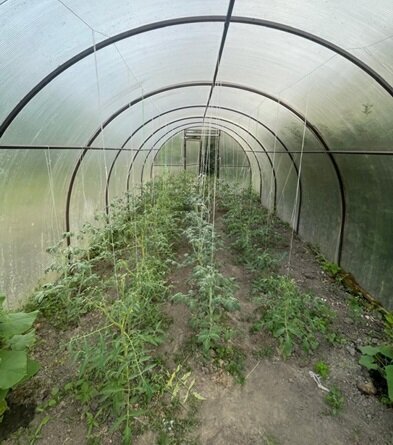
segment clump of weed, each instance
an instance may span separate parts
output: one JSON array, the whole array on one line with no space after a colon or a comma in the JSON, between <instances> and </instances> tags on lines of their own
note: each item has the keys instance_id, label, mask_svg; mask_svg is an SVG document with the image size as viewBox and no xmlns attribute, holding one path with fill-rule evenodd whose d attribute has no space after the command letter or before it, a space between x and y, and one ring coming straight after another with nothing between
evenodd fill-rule
<instances>
[{"instance_id":1,"label":"clump of weed","mask_svg":"<svg viewBox=\"0 0 393 445\"><path fill-rule=\"evenodd\" d=\"M371 375L379 377L385 383L386 389L385 394L383 398L386 404L393 405L393 343L389 344L383 344L375 346L364 346L360 348L362 355L359 361L361 365L368 369Z\"/></svg>"},{"instance_id":2,"label":"clump of weed","mask_svg":"<svg viewBox=\"0 0 393 445\"><path fill-rule=\"evenodd\" d=\"M349 300L348 303L349 313L352 319L356 321L360 321L361 320L364 313L364 306L362 302L362 298L363 297L359 296L352 295Z\"/></svg>"},{"instance_id":3,"label":"clump of weed","mask_svg":"<svg viewBox=\"0 0 393 445\"><path fill-rule=\"evenodd\" d=\"M330 368L328 364L326 362L322 361L317 361L314 365L313 369L315 373L317 373L322 379L326 380L329 376L330 372Z\"/></svg>"},{"instance_id":4,"label":"clump of weed","mask_svg":"<svg viewBox=\"0 0 393 445\"><path fill-rule=\"evenodd\" d=\"M334 416L338 415L340 413L343 408L345 400L341 390L336 387L333 387L325 397L325 402L328 406L330 409L330 414Z\"/></svg>"}]
</instances>

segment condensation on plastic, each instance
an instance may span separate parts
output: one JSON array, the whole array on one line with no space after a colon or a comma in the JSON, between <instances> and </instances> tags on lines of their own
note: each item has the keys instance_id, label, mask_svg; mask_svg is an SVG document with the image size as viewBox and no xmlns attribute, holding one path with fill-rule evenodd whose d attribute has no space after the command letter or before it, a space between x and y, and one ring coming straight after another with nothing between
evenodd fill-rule
<instances>
[{"instance_id":1,"label":"condensation on plastic","mask_svg":"<svg viewBox=\"0 0 393 445\"><path fill-rule=\"evenodd\" d=\"M369 0L348 0L344 2L340 0L299 0L295 2L286 0L277 0L268 3L257 0L242 0L235 3L233 15L253 17L276 22L306 31L329 41L352 53L368 64L392 81L393 75L391 70L392 64L392 59L386 60L387 54L391 54L393 13L393 8L390 0L380 0L371 6ZM301 39L298 46L303 45Z\"/></svg>"},{"instance_id":2,"label":"condensation on plastic","mask_svg":"<svg viewBox=\"0 0 393 445\"><path fill-rule=\"evenodd\" d=\"M27 141L32 144L67 145L86 145L90 135L100 126L100 122L105 120L123 106L163 86L212 78L222 30L217 24L191 24L150 31L116 43L117 50L111 45L81 60L52 81L18 116L6 132L2 140L2 144L21 144ZM207 102L204 96L202 103Z\"/></svg>"},{"instance_id":3,"label":"condensation on plastic","mask_svg":"<svg viewBox=\"0 0 393 445\"><path fill-rule=\"evenodd\" d=\"M101 150L90 150L85 157L75 181L72 193L70 211L70 229L75 235L79 232L85 222L93 222L96 215L102 212L105 207L105 187L110 165L113 160L116 153L115 151Z\"/></svg>"},{"instance_id":4,"label":"condensation on plastic","mask_svg":"<svg viewBox=\"0 0 393 445\"><path fill-rule=\"evenodd\" d=\"M0 110L0 121L4 118L30 90L47 75L70 58L94 44L104 40L110 36L151 23L179 17L185 17L209 14L221 15L226 13L227 7L223 1L211 0L207 3L196 0L174 0L170 2L166 0L153 0L148 2L140 0L127 1L121 0L95 0L93 4L87 1L69 0L60 1L52 0L42 0L28 4L23 0L14 0L1 5L0 22L1 34L6 37L0 40L1 68L0 96L2 97L2 106ZM70 91L55 89L56 93L51 100L62 99L63 94L68 95ZM78 88L76 77L72 87ZM175 27L175 33L181 27ZM92 34L93 29L95 34L94 41ZM218 36L216 45L220 45Z\"/></svg>"},{"instance_id":5,"label":"condensation on plastic","mask_svg":"<svg viewBox=\"0 0 393 445\"><path fill-rule=\"evenodd\" d=\"M27 149L13 150L2 150L0 152L0 232L1 236L0 251L0 290L6 294L9 307L15 307L23 302L35 286L53 260L46 252L47 248L54 245L59 241L64 230L65 212L65 200L69 176L79 154L79 150L31 150Z\"/></svg>"}]
</instances>

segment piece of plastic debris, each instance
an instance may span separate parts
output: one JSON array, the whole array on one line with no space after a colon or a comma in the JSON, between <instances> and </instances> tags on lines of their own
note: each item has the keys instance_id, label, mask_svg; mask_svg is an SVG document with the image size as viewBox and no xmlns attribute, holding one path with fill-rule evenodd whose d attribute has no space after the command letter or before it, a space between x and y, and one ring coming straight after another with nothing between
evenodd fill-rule
<instances>
[{"instance_id":1,"label":"piece of plastic debris","mask_svg":"<svg viewBox=\"0 0 393 445\"><path fill-rule=\"evenodd\" d=\"M322 391L329 392L330 390L321 383L320 376L312 371L309 371L309 373L310 377L314 380L318 387L318 388L322 390Z\"/></svg>"}]
</instances>

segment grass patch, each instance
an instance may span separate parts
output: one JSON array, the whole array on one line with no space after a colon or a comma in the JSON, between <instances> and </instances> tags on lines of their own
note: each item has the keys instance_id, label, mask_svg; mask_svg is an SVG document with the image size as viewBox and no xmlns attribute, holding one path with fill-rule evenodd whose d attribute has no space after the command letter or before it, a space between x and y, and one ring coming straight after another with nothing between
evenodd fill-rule
<instances>
[{"instance_id":1,"label":"grass patch","mask_svg":"<svg viewBox=\"0 0 393 445\"><path fill-rule=\"evenodd\" d=\"M330 373L330 368L328 364L326 362L322 361L317 361L314 365L313 369L315 373L316 373L324 380L325 380L329 377Z\"/></svg>"}]
</instances>

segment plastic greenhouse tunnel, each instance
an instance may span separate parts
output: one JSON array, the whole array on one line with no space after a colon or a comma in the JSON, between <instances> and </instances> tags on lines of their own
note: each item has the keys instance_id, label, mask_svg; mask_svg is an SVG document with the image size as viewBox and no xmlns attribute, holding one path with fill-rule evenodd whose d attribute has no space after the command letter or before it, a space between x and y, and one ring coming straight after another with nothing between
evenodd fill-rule
<instances>
[{"instance_id":1,"label":"plastic greenhouse tunnel","mask_svg":"<svg viewBox=\"0 0 393 445\"><path fill-rule=\"evenodd\" d=\"M234 445L393 445L393 0L83 0L0 0L0 442L5 444Z\"/></svg>"}]
</instances>

